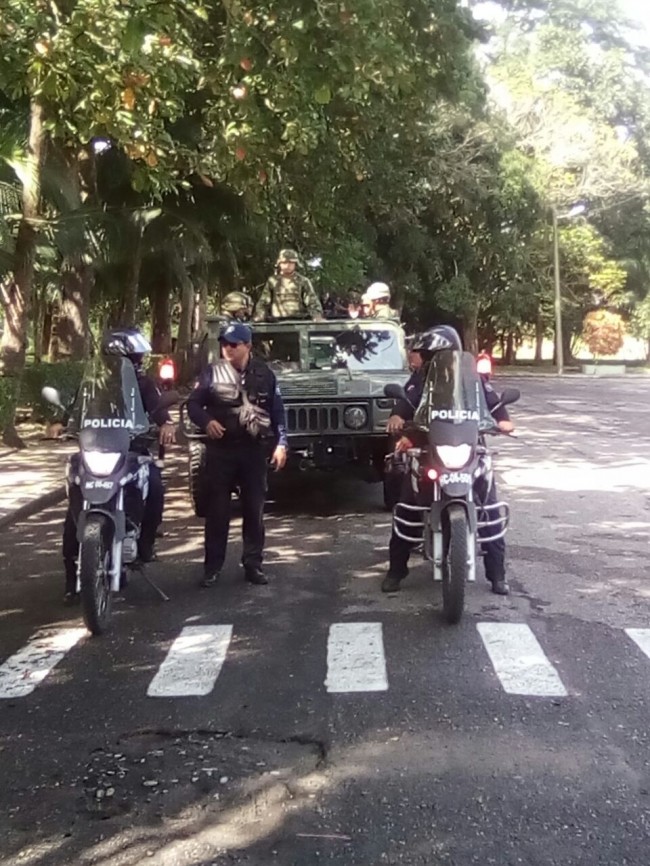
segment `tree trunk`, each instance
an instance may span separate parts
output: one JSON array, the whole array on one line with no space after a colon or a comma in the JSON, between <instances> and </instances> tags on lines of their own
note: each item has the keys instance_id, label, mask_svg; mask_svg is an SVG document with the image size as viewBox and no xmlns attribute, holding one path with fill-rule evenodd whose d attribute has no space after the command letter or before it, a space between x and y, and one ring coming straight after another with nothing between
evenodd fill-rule
<instances>
[{"instance_id":1,"label":"tree trunk","mask_svg":"<svg viewBox=\"0 0 650 866\"><path fill-rule=\"evenodd\" d=\"M125 293L123 297L121 319L120 324L127 327L131 327L135 326L137 319L138 298L139 292L139 280L142 261L142 232L141 228L138 224L133 230L136 232L135 241L132 247L132 254L127 266L127 275L125 283Z\"/></svg>"},{"instance_id":2,"label":"tree trunk","mask_svg":"<svg viewBox=\"0 0 650 866\"><path fill-rule=\"evenodd\" d=\"M53 315L53 304L49 302L45 302L43 305L43 314L41 336L41 356L51 357L50 352L50 344L52 335Z\"/></svg>"},{"instance_id":3,"label":"tree trunk","mask_svg":"<svg viewBox=\"0 0 650 866\"><path fill-rule=\"evenodd\" d=\"M43 351L42 348L43 344L42 333L45 310L45 299L46 290L42 288L33 292L32 303L32 325L34 361L39 364L42 360Z\"/></svg>"},{"instance_id":4,"label":"tree trunk","mask_svg":"<svg viewBox=\"0 0 650 866\"><path fill-rule=\"evenodd\" d=\"M30 107L30 121L26 168L22 191L22 218L17 234L14 256L13 279L2 288L1 300L5 319L5 326L0 347L0 374L19 375L24 366L27 341L27 324L29 320L34 269L34 262L37 236L36 223L39 215L41 183L41 170L45 146L45 131L43 123L43 107L38 100L32 99Z\"/></svg>"},{"instance_id":5,"label":"tree trunk","mask_svg":"<svg viewBox=\"0 0 650 866\"><path fill-rule=\"evenodd\" d=\"M513 365L516 359L516 356L514 342L514 336L512 332L508 332L506 341L506 345L504 361L506 365Z\"/></svg>"},{"instance_id":6,"label":"tree trunk","mask_svg":"<svg viewBox=\"0 0 650 866\"><path fill-rule=\"evenodd\" d=\"M464 339L464 345L465 351L469 352L475 355L478 353L478 304L474 304L472 308L466 312L463 323Z\"/></svg>"},{"instance_id":7,"label":"tree trunk","mask_svg":"<svg viewBox=\"0 0 650 866\"><path fill-rule=\"evenodd\" d=\"M167 354L171 352L171 287L167 279L152 290L151 297L152 339L152 349L155 354Z\"/></svg>"},{"instance_id":8,"label":"tree trunk","mask_svg":"<svg viewBox=\"0 0 650 866\"><path fill-rule=\"evenodd\" d=\"M90 345L89 310L93 275L89 266L83 263L80 255L74 255L67 258L62 275L60 316L57 328L58 341L57 352L58 356L78 360L88 357Z\"/></svg>"},{"instance_id":9,"label":"tree trunk","mask_svg":"<svg viewBox=\"0 0 650 866\"><path fill-rule=\"evenodd\" d=\"M87 178L92 176L93 161L88 149L76 149L64 149L60 151L62 161L71 195L66 215L68 224L66 228L71 251L63 260L60 317L58 328L58 349L62 356L78 360L87 358L90 347L90 296L95 275L84 259L86 244L85 222L79 210L88 199L92 189Z\"/></svg>"},{"instance_id":10,"label":"tree trunk","mask_svg":"<svg viewBox=\"0 0 650 866\"><path fill-rule=\"evenodd\" d=\"M535 325L535 349L534 364L541 364L543 360L543 345L545 333L544 323L541 309L538 309Z\"/></svg>"}]
</instances>

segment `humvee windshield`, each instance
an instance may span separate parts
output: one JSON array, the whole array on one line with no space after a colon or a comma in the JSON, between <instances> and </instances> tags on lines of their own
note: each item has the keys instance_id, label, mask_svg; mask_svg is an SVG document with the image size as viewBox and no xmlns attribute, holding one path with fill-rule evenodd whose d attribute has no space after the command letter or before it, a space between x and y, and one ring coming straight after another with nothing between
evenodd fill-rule
<instances>
[{"instance_id":1,"label":"humvee windshield","mask_svg":"<svg viewBox=\"0 0 650 866\"><path fill-rule=\"evenodd\" d=\"M255 355L266 361L276 371L297 371L303 369L327 371L341 369L346 369L352 372L367 372L387 370L402 370L404 365L398 335L394 328L367 328L363 327L338 331L331 329L311 329L306 335L307 342L302 344L303 356L301 360L301 334L284 329L276 331L271 329L253 334L253 347Z\"/></svg>"},{"instance_id":2,"label":"humvee windshield","mask_svg":"<svg viewBox=\"0 0 650 866\"><path fill-rule=\"evenodd\" d=\"M330 370L335 369L346 369L353 371L399 370L404 366L396 331L388 329L364 329L344 330L337 334L330 332L325 333L311 332L308 337L309 343L310 369Z\"/></svg>"}]
</instances>

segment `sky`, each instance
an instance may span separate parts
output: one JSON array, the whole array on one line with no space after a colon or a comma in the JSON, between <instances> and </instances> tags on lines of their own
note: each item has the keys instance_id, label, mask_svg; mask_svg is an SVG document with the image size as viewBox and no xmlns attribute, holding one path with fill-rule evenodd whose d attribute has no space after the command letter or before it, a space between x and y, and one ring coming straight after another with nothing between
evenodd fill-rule
<instances>
[{"instance_id":1,"label":"sky","mask_svg":"<svg viewBox=\"0 0 650 866\"><path fill-rule=\"evenodd\" d=\"M641 40L646 44L650 45L650 3L646 0L619 0L619 3L625 14L631 19L640 23L643 28L643 33L638 35Z\"/></svg>"}]
</instances>

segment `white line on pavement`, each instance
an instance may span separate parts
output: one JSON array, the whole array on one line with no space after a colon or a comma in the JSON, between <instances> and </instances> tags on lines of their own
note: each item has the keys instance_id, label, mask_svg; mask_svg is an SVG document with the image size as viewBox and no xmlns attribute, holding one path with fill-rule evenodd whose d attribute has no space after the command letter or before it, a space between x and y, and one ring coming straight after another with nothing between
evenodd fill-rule
<instances>
[{"instance_id":1,"label":"white line on pavement","mask_svg":"<svg viewBox=\"0 0 650 866\"><path fill-rule=\"evenodd\" d=\"M0 699L7 699L23 697L31 693L48 675L52 670L64 657L68 651L78 643L81 638L87 635L86 628L70 628L47 634L37 635L0 666Z\"/></svg>"},{"instance_id":2,"label":"white line on pavement","mask_svg":"<svg viewBox=\"0 0 650 866\"><path fill-rule=\"evenodd\" d=\"M650 658L650 629L634 628L625 629L626 634L632 639L647 657Z\"/></svg>"},{"instance_id":3,"label":"white line on pavement","mask_svg":"<svg viewBox=\"0 0 650 866\"><path fill-rule=\"evenodd\" d=\"M501 623L478 623L477 627L493 666L505 691L511 694L550 697L566 696L567 692L556 670L546 656L530 627L525 624Z\"/></svg>"},{"instance_id":4,"label":"white line on pavement","mask_svg":"<svg viewBox=\"0 0 650 866\"><path fill-rule=\"evenodd\" d=\"M165 659L160 666L147 691L149 697L169 697L200 696L209 694L213 688L222 668L229 646L233 629L232 625L218 625L214 626L186 626L174 641Z\"/></svg>"},{"instance_id":5,"label":"white line on pavement","mask_svg":"<svg viewBox=\"0 0 650 866\"><path fill-rule=\"evenodd\" d=\"M327 649L327 676L325 683L328 692L335 693L382 691L387 690L388 686L381 623L371 622L350 622L348 623L335 623L330 626Z\"/></svg>"}]
</instances>

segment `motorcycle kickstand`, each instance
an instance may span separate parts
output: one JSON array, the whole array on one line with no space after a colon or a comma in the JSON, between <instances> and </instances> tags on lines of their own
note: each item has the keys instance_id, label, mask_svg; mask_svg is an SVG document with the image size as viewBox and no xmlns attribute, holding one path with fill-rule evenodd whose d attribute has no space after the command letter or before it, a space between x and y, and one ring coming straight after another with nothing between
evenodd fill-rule
<instances>
[{"instance_id":1,"label":"motorcycle kickstand","mask_svg":"<svg viewBox=\"0 0 650 866\"><path fill-rule=\"evenodd\" d=\"M145 570L143 570L143 575L145 579L157 594L158 594L162 601L168 602L171 600L169 596L149 577Z\"/></svg>"}]
</instances>

